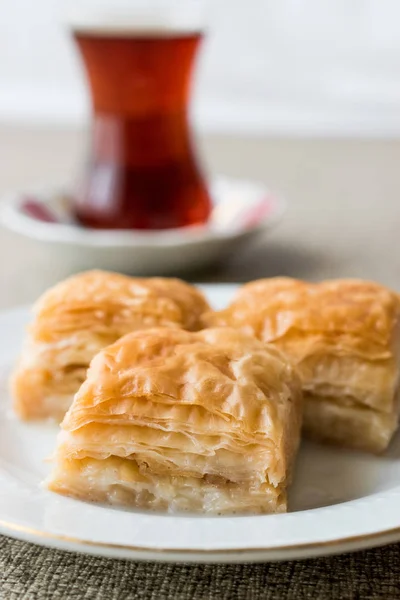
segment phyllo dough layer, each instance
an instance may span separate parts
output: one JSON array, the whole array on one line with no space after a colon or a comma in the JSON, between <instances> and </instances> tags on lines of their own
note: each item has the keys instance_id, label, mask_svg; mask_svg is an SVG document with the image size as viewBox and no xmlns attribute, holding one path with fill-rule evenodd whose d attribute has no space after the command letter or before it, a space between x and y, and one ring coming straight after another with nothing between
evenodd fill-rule
<instances>
[{"instance_id":1,"label":"phyllo dough layer","mask_svg":"<svg viewBox=\"0 0 400 600\"><path fill-rule=\"evenodd\" d=\"M277 512L286 510L286 490L299 441L302 408L300 381L283 354L245 334L226 328L205 330L194 333L176 329L156 328L128 334L98 354L91 363L87 376L63 422L49 488L59 493L88 500L175 511L201 511L213 513L238 512Z\"/></svg>"},{"instance_id":2,"label":"phyllo dough layer","mask_svg":"<svg viewBox=\"0 0 400 600\"><path fill-rule=\"evenodd\" d=\"M88 365L95 354L130 331L157 326L181 327L190 330L198 330L200 316L209 306L200 291L186 283L177 279L152 278L148 279L133 278L113 273L98 271L90 271L69 278L46 292L39 300L34 308L34 319L29 329L20 360L12 377L12 389L15 400L15 409L22 418L28 419L52 417L61 420L70 405L74 395L85 378Z\"/></svg>"},{"instance_id":3,"label":"phyllo dough layer","mask_svg":"<svg viewBox=\"0 0 400 600\"><path fill-rule=\"evenodd\" d=\"M378 284L357 280L335 280L312 284L286 278L274 278L253 282L242 287L229 307L218 313L209 313L204 316L205 324L211 326L234 326L284 350L298 368L302 380L305 397L304 430L314 438L378 453L385 449L397 427L399 407L397 402L400 356L399 300L396 294Z\"/></svg>"}]
</instances>

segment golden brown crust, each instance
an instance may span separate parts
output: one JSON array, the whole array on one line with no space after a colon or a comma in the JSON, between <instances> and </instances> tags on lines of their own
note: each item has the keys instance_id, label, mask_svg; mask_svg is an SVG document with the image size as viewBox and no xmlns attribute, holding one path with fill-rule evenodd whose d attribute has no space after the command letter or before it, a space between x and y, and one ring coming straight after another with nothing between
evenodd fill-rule
<instances>
[{"instance_id":1,"label":"golden brown crust","mask_svg":"<svg viewBox=\"0 0 400 600\"><path fill-rule=\"evenodd\" d=\"M399 300L395 293L378 284L354 279L332 280L314 284L288 278L274 278L258 280L242 286L230 306L225 310L215 313L205 313L203 320L207 326L234 325L242 328L267 342L290 341L290 336L311 334L326 337L325 342L333 347L340 337L340 345L351 348L363 355L371 355L375 358L386 358L389 352L394 330L399 324Z\"/></svg>"},{"instance_id":2,"label":"golden brown crust","mask_svg":"<svg viewBox=\"0 0 400 600\"><path fill-rule=\"evenodd\" d=\"M134 278L115 273L100 271L89 271L69 278L47 291L39 300L34 308L35 320L31 327L31 335L36 341L45 342L55 341L77 331L86 331L109 338L117 339L131 330L144 327L174 325L190 330L199 329L201 314L210 308L202 293L194 287L178 279L156 278Z\"/></svg>"},{"instance_id":3,"label":"golden brown crust","mask_svg":"<svg viewBox=\"0 0 400 600\"><path fill-rule=\"evenodd\" d=\"M240 486L246 487L249 505L257 495L261 508L263 495L259 486L266 485L276 499L274 511L282 506L287 479L298 447L301 416L301 395L299 378L279 351L235 330L227 328L205 330L195 333L169 328L158 328L128 334L101 352L93 359L87 376L63 422L59 445L56 471L51 489L68 488L68 472L64 474L66 461L107 460L110 456L135 462L140 472L159 477L193 477L208 485L210 476L218 487L219 478L224 481L223 487L239 493L238 498L246 496ZM216 489L214 510L221 510ZM269 512L273 504L270 497L263 508ZM87 495L96 495L96 482L93 489L87 489Z\"/></svg>"},{"instance_id":4,"label":"golden brown crust","mask_svg":"<svg viewBox=\"0 0 400 600\"><path fill-rule=\"evenodd\" d=\"M229 307L221 312L204 314L203 321L206 325L213 326L227 325L237 327L284 350L298 369L306 392L320 398L340 399L344 397L351 398L354 404L360 404L392 416L394 400L399 381L400 345L400 303L397 294L378 284L359 280L334 280L313 284L287 278L257 280L242 287ZM312 410L306 410L305 420L306 432L310 429L307 425ZM320 437L330 439L330 431L321 431ZM332 433L332 439L338 436Z\"/></svg>"},{"instance_id":5,"label":"golden brown crust","mask_svg":"<svg viewBox=\"0 0 400 600\"><path fill-rule=\"evenodd\" d=\"M12 388L17 413L24 419L50 417L61 418L83 380L90 361L97 352L131 330L157 326L180 327L194 331L200 327L200 315L210 308L202 293L194 287L180 280L159 278L141 279L100 271L90 271L69 278L46 292L39 300L34 309L34 320L30 327L19 364L12 377Z\"/></svg>"}]
</instances>

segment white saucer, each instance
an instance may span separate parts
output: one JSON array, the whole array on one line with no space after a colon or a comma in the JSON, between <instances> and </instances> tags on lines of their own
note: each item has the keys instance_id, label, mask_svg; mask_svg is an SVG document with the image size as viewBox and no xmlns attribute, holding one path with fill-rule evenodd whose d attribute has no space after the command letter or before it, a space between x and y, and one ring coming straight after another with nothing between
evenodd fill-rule
<instances>
[{"instance_id":1,"label":"white saucer","mask_svg":"<svg viewBox=\"0 0 400 600\"><path fill-rule=\"evenodd\" d=\"M52 454L58 429L56 425L20 422L12 411L7 382L9 371L20 350L25 328L31 317L27 309L14 309L0 314L0 491L0 533L37 544L80 552L129 559L194 562L241 562L297 559L362 549L400 540L400 431L386 453L376 456L302 442L289 495L289 512L285 514L212 517L188 514L164 514L141 510L128 511L83 502L51 493L40 485L52 466L44 460ZM214 308L222 308L231 300L235 287L220 285L201 286Z\"/></svg>"},{"instance_id":2,"label":"white saucer","mask_svg":"<svg viewBox=\"0 0 400 600\"><path fill-rule=\"evenodd\" d=\"M247 181L216 178L210 186L214 207L208 225L158 231L128 230L104 230L86 229L72 222L63 191L48 188L11 194L0 205L0 222L9 229L31 240L43 253L45 259L51 256L63 265L63 270L77 271L93 268L101 268L133 274L162 274L203 266L237 249L238 242L247 241L260 232L274 225L282 217L285 207L283 200L274 195L262 184Z\"/></svg>"}]
</instances>

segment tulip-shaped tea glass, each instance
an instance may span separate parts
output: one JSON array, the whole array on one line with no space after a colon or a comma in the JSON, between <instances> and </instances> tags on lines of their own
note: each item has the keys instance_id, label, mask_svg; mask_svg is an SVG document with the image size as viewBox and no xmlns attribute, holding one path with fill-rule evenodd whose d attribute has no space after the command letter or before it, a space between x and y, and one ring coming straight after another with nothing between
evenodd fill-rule
<instances>
[{"instance_id":1,"label":"tulip-shaped tea glass","mask_svg":"<svg viewBox=\"0 0 400 600\"><path fill-rule=\"evenodd\" d=\"M140 16L133 11L117 19L110 8L108 13L94 12L72 22L73 34L81 54L89 82L93 111L93 120L89 158L82 179L73 199L75 215L82 225L95 228L148 229L163 229L187 226L207 222L211 208L210 197L197 160L188 119L188 98L194 61L203 36L200 27L181 18L179 4L174 1L175 14L169 13ZM163 10L168 9L168 2L162 2Z\"/></svg>"}]
</instances>

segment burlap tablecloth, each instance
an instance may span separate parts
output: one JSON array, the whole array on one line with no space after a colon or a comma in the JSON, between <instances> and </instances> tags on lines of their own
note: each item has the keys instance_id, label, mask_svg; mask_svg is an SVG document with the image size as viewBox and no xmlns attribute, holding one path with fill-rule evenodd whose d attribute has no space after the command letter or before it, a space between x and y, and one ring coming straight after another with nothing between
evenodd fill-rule
<instances>
[{"instance_id":1,"label":"burlap tablecloth","mask_svg":"<svg viewBox=\"0 0 400 600\"><path fill-rule=\"evenodd\" d=\"M262 276L287 275L314 280L331 277L358 277L374 279L400 290L400 141L354 141L234 139L213 137L201 142L212 171L265 181L288 198L289 210L282 224L253 247L239 252L226 263L202 273L189 273L189 279L207 281L242 281ZM349 555L281 564L192 566L125 562L59 552L0 537L0 600L79 599L119 600L132 599L176 600L207 599L230 600L287 599L388 600L400 598L400 546L396 545ZM82 146L82 133L70 131L12 129L0 128L0 159L3 165L0 192L43 182L66 180L73 171ZM0 230L0 309L33 301L44 288L59 278L59 266L49 257L44 263L29 244L6 232Z\"/></svg>"},{"instance_id":2,"label":"burlap tablecloth","mask_svg":"<svg viewBox=\"0 0 400 600\"><path fill-rule=\"evenodd\" d=\"M0 541L0 600L213 600L325 600L333 598L343 600L390 600L400 598L400 545L393 545L380 549L333 557L283 563L237 565L180 565L132 562L98 558L47 549L2 537Z\"/></svg>"}]
</instances>

